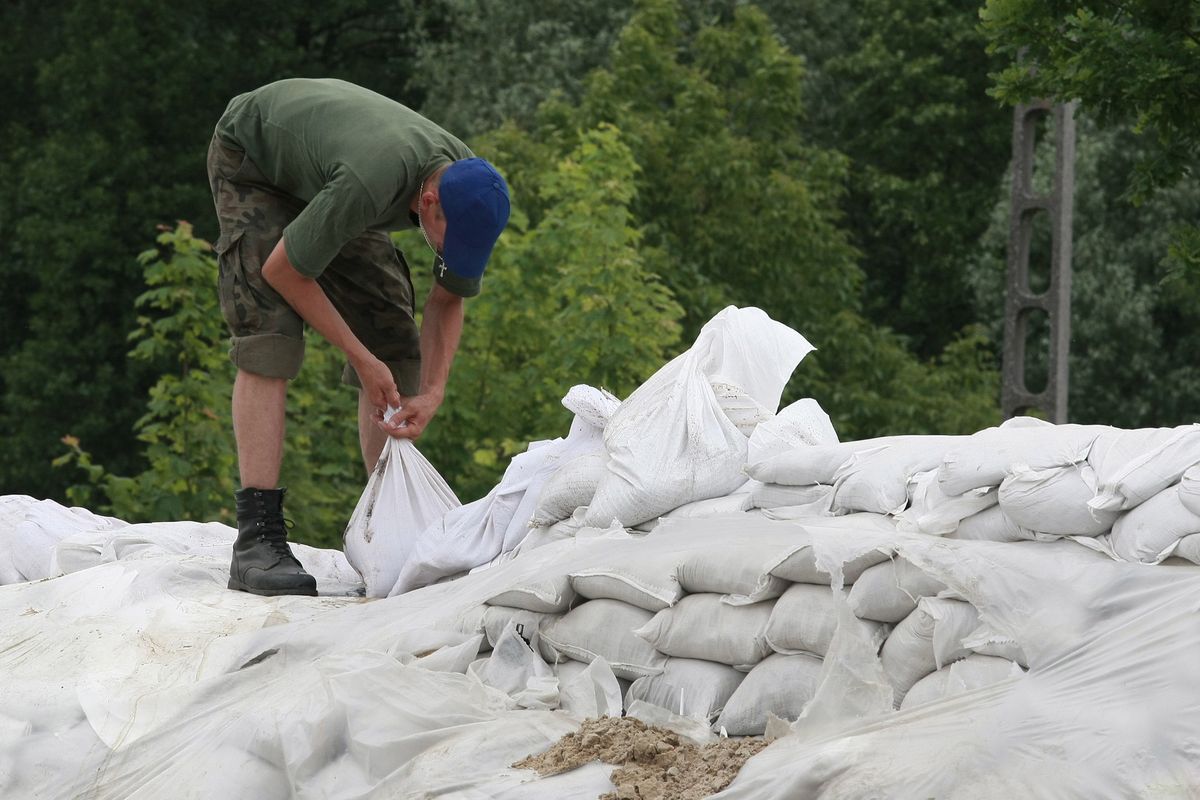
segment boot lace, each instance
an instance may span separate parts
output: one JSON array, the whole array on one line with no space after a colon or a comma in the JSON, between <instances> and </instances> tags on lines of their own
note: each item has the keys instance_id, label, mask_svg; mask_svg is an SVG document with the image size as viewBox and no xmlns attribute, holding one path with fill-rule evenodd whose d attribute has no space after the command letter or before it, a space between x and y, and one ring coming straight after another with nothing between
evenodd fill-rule
<instances>
[{"instance_id":1,"label":"boot lace","mask_svg":"<svg viewBox=\"0 0 1200 800\"><path fill-rule=\"evenodd\" d=\"M282 560L288 561L299 564L287 543L287 531L294 528L294 522L290 519L279 517L269 517L258 522L258 535L260 540L267 544L276 555Z\"/></svg>"}]
</instances>

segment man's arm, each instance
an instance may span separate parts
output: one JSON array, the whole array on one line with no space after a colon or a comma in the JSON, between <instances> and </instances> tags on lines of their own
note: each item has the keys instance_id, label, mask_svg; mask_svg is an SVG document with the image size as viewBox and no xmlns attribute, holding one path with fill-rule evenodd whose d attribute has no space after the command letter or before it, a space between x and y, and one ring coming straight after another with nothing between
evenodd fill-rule
<instances>
[{"instance_id":1,"label":"man's arm","mask_svg":"<svg viewBox=\"0 0 1200 800\"><path fill-rule=\"evenodd\" d=\"M401 399L401 411L380 426L392 436L415 439L422 433L442 403L451 368L460 340L464 319L464 299L435 283L424 307L421 328L420 343L422 359L419 395Z\"/></svg>"},{"instance_id":2,"label":"man's arm","mask_svg":"<svg viewBox=\"0 0 1200 800\"><path fill-rule=\"evenodd\" d=\"M316 281L298 272L288 258L282 238L268 257L262 268L263 277L305 321L344 353L359 376L365 396L372 405L381 412L389 406L399 406L401 402L392 374L386 365L370 353L354 334Z\"/></svg>"}]
</instances>

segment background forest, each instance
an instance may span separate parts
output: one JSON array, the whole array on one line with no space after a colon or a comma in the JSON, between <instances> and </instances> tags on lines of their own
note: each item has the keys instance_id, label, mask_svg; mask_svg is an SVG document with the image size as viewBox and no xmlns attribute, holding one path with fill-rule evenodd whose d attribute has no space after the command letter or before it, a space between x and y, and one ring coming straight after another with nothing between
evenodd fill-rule
<instances>
[{"instance_id":1,"label":"background forest","mask_svg":"<svg viewBox=\"0 0 1200 800\"><path fill-rule=\"evenodd\" d=\"M343 77L394 98L438 121L500 167L514 192L514 212L469 317L445 405L419 445L465 501L483 495L529 441L565 435L571 417L558 401L573 383L602 385L622 397L691 342L702 323L726 305L756 305L806 335L819 349L797 370L784 401L813 396L829 412L843 440L895 433L963 433L997 423L1012 102L1029 97L1079 98L1070 419L1131 427L1180 424L1200 419L1200 189L1195 172L1200 101L1200 2L990 0L983 7L949 0L762 0L756 4L719 0L351 0L176 3L6 0L0 7L0 360L0 492L67 500L130 520L229 519L237 477L227 403L233 375L215 295L215 219L203 164L213 127L230 97L281 77ZM291 390L284 482L300 540L334 546L364 483L354 424L355 396L339 384L340 358L314 335L303 372ZM419 293L430 285L428 251L416 236L396 238L413 264Z\"/></svg>"}]
</instances>

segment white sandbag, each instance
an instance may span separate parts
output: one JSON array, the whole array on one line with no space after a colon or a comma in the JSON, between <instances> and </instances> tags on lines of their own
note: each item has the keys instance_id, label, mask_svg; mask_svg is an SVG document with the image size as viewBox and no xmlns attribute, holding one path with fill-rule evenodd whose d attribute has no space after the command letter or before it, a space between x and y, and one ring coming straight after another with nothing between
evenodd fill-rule
<instances>
[{"instance_id":1,"label":"white sandbag","mask_svg":"<svg viewBox=\"0 0 1200 800\"><path fill-rule=\"evenodd\" d=\"M614 600L601 599L585 602L542 630L542 641L560 656L588 663L598 657L606 660L616 675L632 680L661 673L667 659L643 639L633 633L654 617L651 612Z\"/></svg>"},{"instance_id":2,"label":"white sandbag","mask_svg":"<svg viewBox=\"0 0 1200 800\"><path fill-rule=\"evenodd\" d=\"M885 449L896 437L882 437L827 445L798 446L760 460L748 461L745 470L750 477L764 483L803 486L818 484L832 485L839 470L856 458L863 458Z\"/></svg>"},{"instance_id":3,"label":"white sandbag","mask_svg":"<svg viewBox=\"0 0 1200 800\"><path fill-rule=\"evenodd\" d=\"M807 446L830 445L838 443L838 437L829 417L814 398L804 398L793 403L781 410L771 419L759 423L749 438L747 463L758 463L790 450Z\"/></svg>"},{"instance_id":4,"label":"white sandbag","mask_svg":"<svg viewBox=\"0 0 1200 800\"><path fill-rule=\"evenodd\" d=\"M759 309L726 308L703 327L693 347L663 367L619 406L604 432L604 442L610 458L586 516L587 524L605 526L616 520L628 527L643 523L686 503L729 494L745 481L741 470L747 453L747 440L721 408L710 381L718 378L739 387L764 408L774 411L792 370L812 348L802 335L771 319Z\"/></svg>"},{"instance_id":5,"label":"white sandbag","mask_svg":"<svg viewBox=\"0 0 1200 800\"><path fill-rule=\"evenodd\" d=\"M958 696L977 689L983 688L1022 675L1020 667L1006 659L974 653L941 668L919 680L909 691L901 704L901 711L929 703Z\"/></svg>"},{"instance_id":6,"label":"white sandbag","mask_svg":"<svg viewBox=\"0 0 1200 800\"><path fill-rule=\"evenodd\" d=\"M563 464L545 483L538 498L537 506L529 524L534 527L547 527L570 517L577 509L590 503L600 479L604 473L607 454L600 450L581 455Z\"/></svg>"},{"instance_id":7,"label":"white sandbag","mask_svg":"<svg viewBox=\"0 0 1200 800\"><path fill-rule=\"evenodd\" d=\"M676 570L676 575L680 585L685 593L713 593L727 596L725 601L744 606L780 596L789 584L786 580L770 574L771 568L778 563L783 548L776 542L761 541L753 537L732 538L722 547L697 550L683 554Z\"/></svg>"},{"instance_id":8,"label":"white sandbag","mask_svg":"<svg viewBox=\"0 0 1200 800\"><path fill-rule=\"evenodd\" d=\"M735 492L726 496L700 500L685 504L662 515L661 519L692 519L710 517L726 517L740 515L750 510L750 497L748 493L740 492Z\"/></svg>"},{"instance_id":9,"label":"white sandbag","mask_svg":"<svg viewBox=\"0 0 1200 800\"><path fill-rule=\"evenodd\" d=\"M755 666L730 698L714 726L717 730L724 729L730 736L748 736L763 735L770 714L789 721L797 719L816 692L823 666L820 657L808 654L790 655L772 654Z\"/></svg>"},{"instance_id":10,"label":"white sandbag","mask_svg":"<svg viewBox=\"0 0 1200 800\"><path fill-rule=\"evenodd\" d=\"M974 489L957 496L946 496L937 479L937 470L930 470L916 474L910 481L908 489L910 500L909 506L895 515L898 531L936 535L945 535L955 532L962 520L998 504L998 492L992 487Z\"/></svg>"},{"instance_id":11,"label":"white sandbag","mask_svg":"<svg viewBox=\"0 0 1200 800\"><path fill-rule=\"evenodd\" d=\"M719 714L747 674L727 665L703 660L683 658L669 658L661 674L635 680L626 695L625 701L627 706L638 700L665 708L681 716L702 718L710 722Z\"/></svg>"},{"instance_id":12,"label":"white sandbag","mask_svg":"<svg viewBox=\"0 0 1200 800\"><path fill-rule=\"evenodd\" d=\"M546 527L570 517L579 508L589 503L601 476L607 456L603 446L602 432L621 401L606 390L581 384L572 387L562 399L562 405L575 415L568 442L574 434L576 438L559 456L560 465L536 493L537 503L528 523L529 527Z\"/></svg>"},{"instance_id":13,"label":"white sandbag","mask_svg":"<svg viewBox=\"0 0 1200 800\"><path fill-rule=\"evenodd\" d=\"M1180 500L1186 508L1195 514L1200 515L1200 465L1188 469L1181 478L1178 488Z\"/></svg>"},{"instance_id":14,"label":"white sandbag","mask_svg":"<svg viewBox=\"0 0 1200 800\"><path fill-rule=\"evenodd\" d=\"M580 384L571 387L561 401L562 405L578 419L598 429L604 430L621 401L605 389Z\"/></svg>"},{"instance_id":15,"label":"white sandbag","mask_svg":"<svg viewBox=\"0 0 1200 800\"><path fill-rule=\"evenodd\" d=\"M1006 516L998 505L993 506L961 520L957 528L953 532L946 534L947 538L979 541L1012 542L1029 540L1033 539L1033 533L1023 529Z\"/></svg>"},{"instance_id":16,"label":"white sandbag","mask_svg":"<svg viewBox=\"0 0 1200 800\"><path fill-rule=\"evenodd\" d=\"M978 627L978 612L971 604L961 601L926 597L919 600L917 608L891 631L880 653L880 659L894 691L894 701L898 708L908 691L922 678L944 665L966 656L971 652L962 642Z\"/></svg>"},{"instance_id":17,"label":"white sandbag","mask_svg":"<svg viewBox=\"0 0 1200 800\"><path fill-rule=\"evenodd\" d=\"M938 479L944 494L954 496L972 489L999 486L1014 464L1023 464L1031 469L1040 470L1080 463L1086 459L1093 442L1106 428L1102 426L1087 426L1070 424L1056 425L1029 418L1015 418L998 427L985 429L970 436L959 446L948 452L938 470Z\"/></svg>"},{"instance_id":18,"label":"white sandbag","mask_svg":"<svg viewBox=\"0 0 1200 800\"><path fill-rule=\"evenodd\" d=\"M834 591L829 588L812 584L792 584L776 602L765 631L766 642L775 652L790 655L809 653L825 657L838 626L837 601ZM889 627L882 623L853 618L853 624L863 629L862 635L874 637L881 645Z\"/></svg>"},{"instance_id":19,"label":"white sandbag","mask_svg":"<svg viewBox=\"0 0 1200 800\"><path fill-rule=\"evenodd\" d=\"M535 579L520 581L501 592L488 598L486 602L489 605L504 606L544 613L561 614L567 611L575 603L576 594L566 573L556 573Z\"/></svg>"},{"instance_id":20,"label":"white sandbag","mask_svg":"<svg viewBox=\"0 0 1200 800\"><path fill-rule=\"evenodd\" d=\"M590 599L609 599L618 600L655 613L676 603L684 593L676 576L679 557L672 552L644 558L623 560L618 564L603 564L596 567L577 570L570 574L571 585L580 596Z\"/></svg>"},{"instance_id":21,"label":"white sandbag","mask_svg":"<svg viewBox=\"0 0 1200 800\"><path fill-rule=\"evenodd\" d=\"M681 658L692 658L713 661L747 670L764 658L771 650L765 639L765 631L773 605L771 601L735 606L723 602L718 594L693 594L684 596L675 606L659 612L634 632L664 655Z\"/></svg>"},{"instance_id":22,"label":"white sandbag","mask_svg":"<svg viewBox=\"0 0 1200 800\"><path fill-rule=\"evenodd\" d=\"M1097 495L1090 504L1093 509L1113 511L1131 509L1178 481L1189 468L1200 463L1200 425L1193 424L1170 428L1155 428L1123 431L1115 429L1097 438L1088 459L1096 471L1099 484Z\"/></svg>"},{"instance_id":23,"label":"white sandbag","mask_svg":"<svg viewBox=\"0 0 1200 800\"><path fill-rule=\"evenodd\" d=\"M589 679L593 684L600 680L605 671L612 674L611 666L602 658L597 658L586 664L569 658L563 658L550 665L559 681L560 691L560 699L564 702L572 702L570 697L572 685L586 687ZM620 710L620 705L632 682L624 678L616 677L618 714ZM593 670L593 665L603 665ZM591 677L585 677L586 672Z\"/></svg>"},{"instance_id":24,"label":"white sandbag","mask_svg":"<svg viewBox=\"0 0 1200 800\"><path fill-rule=\"evenodd\" d=\"M350 563L363 577L368 597L384 597L393 587L402 567L412 554L415 533L441 520L449 510L460 505L455 495L436 470L418 450L411 440L389 437L343 535L344 550Z\"/></svg>"},{"instance_id":25,"label":"white sandbag","mask_svg":"<svg viewBox=\"0 0 1200 800\"><path fill-rule=\"evenodd\" d=\"M981 624L976 630L963 639L963 645L977 654L996 657L1015 663L1024 668L1028 668L1028 661L1022 646L1014 638L996 632L986 624Z\"/></svg>"},{"instance_id":26,"label":"white sandbag","mask_svg":"<svg viewBox=\"0 0 1200 800\"><path fill-rule=\"evenodd\" d=\"M501 635L510 627L535 650L540 650L540 630L559 618L559 615L501 606L484 605L477 631L484 634L486 643L494 648Z\"/></svg>"},{"instance_id":27,"label":"white sandbag","mask_svg":"<svg viewBox=\"0 0 1200 800\"><path fill-rule=\"evenodd\" d=\"M1193 534L1184 537L1179 541L1172 555L1185 560L1194 564L1200 565L1200 534Z\"/></svg>"},{"instance_id":28,"label":"white sandbag","mask_svg":"<svg viewBox=\"0 0 1200 800\"><path fill-rule=\"evenodd\" d=\"M1180 494L1180 487L1176 485L1165 489L1118 518L1112 528L1109 544L1115 554L1122 560L1147 564L1158 564L1173 553L1183 538L1200 532L1200 517L1183 504Z\"/></svg>"},{"instance_id":29,"label":"white sandbag","mask_svg":"<svg viewBox=\"0 0 1200 800\"><path fill-rule=\"evenodd\" d=\"M1006 516L1019 527L1045 534L1083 536L1098 536L1110 530L1117 516L1116 511L1094 510L1088 504L1096 496L1097 480L1095 472L1088 463L1041 470L1031 469L1023 465L1015 465L1011 473L1002 483L999 490L999 506Z\"/></svg>"},{"instance_id":30,"label":"white sandbag","mask_svg":"<svg viewBox=\"0 0 1200 800\"><path fill-rule=\"evenodd\" d=\"M894 436L886 445L876 450L858 454L840 468L834 478L834 488L831 506L835 513L847 513L859 511L887 514L897 514L907 506L909 482L916 474L937 469L947 452L961 445L968 436Z\"/></svg>"},{"instance_id":31,"label":"white sandbag","mask_svg":"<svg viewBox=\"0 0 1200 800\"><path fill-rule=\"evenodd\" d=\"M776 484L766 484L752 479L749 486L750 508L769 509L815 504L823 502L827 504L832 492L832 485L815 484L800 486L795 486Z\"/></svg>"},{"instance_id":32,"label":"white sandbag","mask_svg":"<svg viewBox=\"0 0 1200 800\"><path fill-rule=\"evenodd\" d=\"M854 583L865 569L888 560L890 556L890 543L895 533L894 523L887 516L871 514L856 514L848 516L806 520L796 524L811 537L809 541L799 544L769 570L772 575L794 583L809 583L830 586L836 570L840 586Z\"/></svg>"},{"instance_id":33,"label":"white sandbag","mask_svg":"<svg viewBox=\"0 0 1200 800\"><path fill-rule=\"evenodd\" d=\"M403 562L389 594L395 596L495 561L501 554L513 551L529 533L529 526L542 486L565 463L582 454L599 450L602 446L602 429L597 423L616 400L602 390L580 385L572 388L563 399L564 406L576 413L567 436L549 441L532 442L526 451L513 458L498 485L484 498L456 509L420 528L408 556Z\"/></svg>"},{"instance_id":34,"label":"white sandbag","mask_svg":"<svg viewBox=\"0 0 1200 800\"><path fill-rule=\"evenodd\" d=\"M911 614L921 597L934 597L946 588L945 584L900 556L866 569L852 587L848 599L851 608L859 618L886 623L898 623Z\"/></svg>"}]
</instances>

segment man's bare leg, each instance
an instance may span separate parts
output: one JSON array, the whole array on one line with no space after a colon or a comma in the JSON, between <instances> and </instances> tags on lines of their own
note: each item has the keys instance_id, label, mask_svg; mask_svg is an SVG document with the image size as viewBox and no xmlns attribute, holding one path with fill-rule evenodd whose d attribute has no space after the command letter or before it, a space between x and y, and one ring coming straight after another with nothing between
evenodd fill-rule
<instances>
[{"instance_id":1,"label":"man's bare leg","mask_svg":"<svg viewBox=\"0 0 1200 800\"><path fill-rule=\"evenodd\" d=\"M285 379L271 378L239 370L235 381L232 402L232 409L241 484L245 488L275 489L278 484L282 459L285 427L287 383Z\"/></svg>"},{"instance_id":2,"label":"man's bare leg","mask_svg":"<svg viewBox=\"0 0 1200 800\"><path fill-rule=\"evenodd\" d=\"M374 410L370 403L366 401L364 394L360 389L358 405L358 416L360 448L366 471L369 476L374 468L386 442L387 434L377 426L373 418Z\"/></svg>"},{"instance_id":3,"label":"man's bare leg","mask_svg":"<svg viewBox=\"0 0 1200 800\"><path fill-rule=\"evenodd\" d=\"M287 380L271 378L239 370L235 381L232 401L233 417L242 489L235 493L238 522L238 536L233 546L229 588L261 595L317 595L315 579L305 571L288 547L286 522L283 513L284 490L278 488L285 426Z\"/></svg>"}]
</instances>

